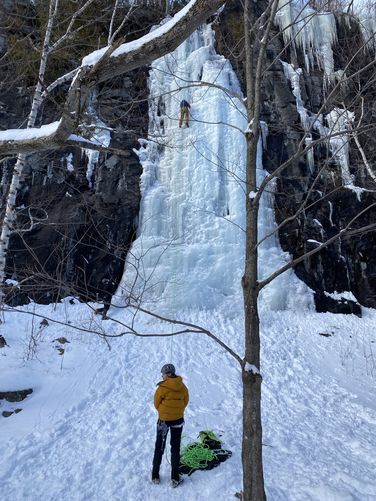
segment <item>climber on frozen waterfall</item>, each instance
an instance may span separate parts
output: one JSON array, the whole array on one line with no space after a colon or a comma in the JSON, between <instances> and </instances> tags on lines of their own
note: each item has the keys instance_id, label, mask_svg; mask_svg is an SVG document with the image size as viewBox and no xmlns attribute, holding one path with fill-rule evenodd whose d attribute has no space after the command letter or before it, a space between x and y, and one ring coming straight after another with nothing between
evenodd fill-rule
<instances>
[{"instance_id":1,"label":"climber on frozen waterfall","mask_svg":"<svg viewBox=\"0 0 376 501\"><path fill-rule=\"evenodd\" d=\"M185 118L185 120L186 127L189 127L189 119L190 105L186 100L182 100L180 104L180 111L179 124L179 128L181 128L184 120Z\"/></svg>"}]
</instances>

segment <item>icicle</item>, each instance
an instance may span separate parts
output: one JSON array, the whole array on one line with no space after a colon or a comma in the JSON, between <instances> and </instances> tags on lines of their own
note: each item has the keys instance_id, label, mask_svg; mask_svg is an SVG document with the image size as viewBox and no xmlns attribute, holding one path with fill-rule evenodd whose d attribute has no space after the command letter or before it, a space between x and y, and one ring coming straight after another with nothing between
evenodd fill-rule
<instances>
[{"instance_id":1,"label":"icicle","mask_svg":"<svg viewBox=\"0 0 376 501\"><path fill-rule=\"evenodd\" d=\"M350 173L349 164L349 136L345 132L349 130L350 124L354 118L354 113L338 108L334 108L326 117L329 127L329 145L334 158L337 162L341 169L342 179L344 186L353 186L353 177ZM330 134L334 134L331 138ZM342 132L344 134L337 134Z\"/></svg>"},{"instance_id":2,"label":"icicle","mask_svg":"<svg viewBox=\"0 0 376 501\"><path fill-rule=\"evenodd\" d=\"M261 139L262 143L262 147L265 151L267 147L267 145L268 130L268 126L266 122L262 121L260 121Z\"/></svg>"},{"instance_id":3,"label":"icicle","mask_svg":"<svg viewBox=\"0 0 376 501\"><path fill-rule=\"evenodd\" d=\"M333 206L332 202L328 201L329 207L329 220L332 227L334 226L333 223L332 216L333 218Z\"/></svg>"},{"instance_id":4,"label":"icicle","mask_svg":"<svg viewBox=\"0 0 376 501\"><path fill-rule=\"evenodd\" d=\"M314 151L312 146L306 153L307 163L311 174L313 173L314 169ZM310 136L305 138L305 142L306 146L310 146L312 142L312 137Z\"/></svg>"},{"instance_id":5,"label":"icicle","mask_svg":"<svg viewBox=\"0 0 376 501\"><path fill-rule=\"evenodd\" d=\"M307 4L300 2L293 2L290 0L279 0L279 8L276 18L276 22L283 34L285 45L291 44L301 49L304 55L307 73L314 66L314 62L323 70L327 78L331 80L334 69L334 63L332 47L337 39L337 35L335 19L334 15L330 13L318 13Z\"/></svg>"},{"instance_id":6,"label":"icicle","mask_svg":"<svg viewBox=\"0 0 376 501\"><path fill-rule=\"evenodd\" d=\"M364 42L371 50L375 50L376 46L375 38L376 28L376 8L373 2L365 1L358 1L353 3L352 7L352 11L354 15L358 18L360 27L363 37Z\"/></svg>"},{"instance_id":7,"label":"icicle","mask_svg":"<svg viewBox=\"0 0 376 501\"><path fill-rule=\"evenodd\" d=\"M290 81L292 86L292 92L296 99L297 110L304 130L306 134L305 143L308 147L312 142L312 138L310 131L317 117L312 118L308 111L305 107L301 96L300 83L300 77L302 74L302 70L299 68L295 69L291 64L282 61L282 63L285 75ZM314 154L312 148L307 151L306 159L311 173L313 172L314 168Z\"/></svg>"},{"instance_id":8,"label":"icicle","mask_svg":"<svg viewBox=\"0 0 376 501\"><path fill-rule=\"evenodd\" d=\"M71 153L69 154L68 154L66 158L67 164L67 169L69 172L73 172L74 171L73 158L73 154Z\"/></svg>"},{"instance_id":9,"label":"icicle","mask_svg":"<svg viewBox=\"0 0 376 501\"><path fill-rule=\"evenodd\" d=\"M105 147L109 146L111 139L111 135L109 129L104 122L102 122L98 116L94 106L94 102L97 97L94 95L88 107L88 111L92 116L92 121L90 125L91 130L89 139ZM98 162L99 155L99 151L94 150L90 149L82 149L88 158L87 164L86 177L88 181L89 187L92 188L92 180L95 168Z\"/></svg>"}]
</instances>

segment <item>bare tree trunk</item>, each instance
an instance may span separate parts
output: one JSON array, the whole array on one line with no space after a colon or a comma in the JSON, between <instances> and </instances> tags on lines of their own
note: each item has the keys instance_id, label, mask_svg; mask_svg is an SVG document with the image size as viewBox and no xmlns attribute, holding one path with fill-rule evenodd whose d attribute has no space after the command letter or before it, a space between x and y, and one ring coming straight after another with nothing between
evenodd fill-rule
<instances>
[{"instance_id":1,"label":"bare tree trunk","mask_svg":"<svg viewBox=\"0 0 376 501\"><path fill-rule=\"evenodd\" d=\"M242 501L262 501L266 500L263 476L262 447L261 398L261 378L259 375L243 369L242 377L243 383L243 434L242 453L243 475L243 490Z\"/></svg>"},{"instance_id":2,"label":"bare tree trunk","mask_svg":"<svg viewBox=\"0 0 376 501\"><path fill-rule=\"evenodd\" d=\"M243 393L243 432L242 453L243 475L243 501L262 501L266 499L264 488L262 453L261 397L260 352L260 344L258 302L259 290L257 276L258 250L257 241L257 226L259 203L252 198L247 197L246 250L245 269L242 281L243 289L245 320L245 362L242 369ZM255 172L257 143L254 138L248 138L247 143L247 193L255 191L255 187L252 172Z\"/></svg>"},{"instance_id":3,"label":"bare tree trunk","mask_svg":"<svg viewBox=\"0 0 376 501\"><path fill-rule=\"evenodd\" d=\"M245 362L242 369L243 393L243 430L242 453L243 477L243 501L262 501L266 499L264 488L262 452L261 394L260 355L260 342L258 304L259 290L257 276L258 250L257 241L257 227L259 203L248 196L246 203L247 207L245 271L242 282L243 290L245 321ZM247 137L247 193L256 191L255 181L257 144L256 138Z\"/></svg>"},{"instance_id":4,"label":"bare tree trunk","mask_svg":"<svg viewBox=\"0 0 376 501\"><path fill-rule=\"evenodd\" d=\"M258 236L257 227L259 204L259 200L254 197L257 191L256 176L256 169L257 147L259 132L258 122L259 118L258 104L255 100L255 81L253 77L254 69L252 40L250 34L252 15L250 1L246 0L244 7L244 20L245 42L248 128L246 134L247 149L246 170L246 232L245 269L242 281L243 289L245 320L245 363L242 369L243 393L243 429L242 452L243 478L243 501L262 501L266 499L264 488L262 453L261 397L260 354L260 340L259 331L257 270L258 256Z\"/></svg>"},{"instance_id":5,"label":"bare tree trunk","mask_svg":"<svg viewBox=\"0 0 376 501\"><path fill-rule=\"evenodd\" d=\"M254 14L255 3L251 4L251 0L245 0L244 5L245 66L247 97L247 113L248 125L246 133L247 154L246 165L246 234L245 269L242 281L245 319L245 357L242 370L243 392L243 430L242 453L243 475L243 501L262 501L266 500L264 485L262 449L261 394L262 377L260 371L260 326L258 310L258 300L260 289L258 278L258 220L260 199L262 192L258 192L257 183L257 147L260 134L261 86L265 54L268 41L278 4L278 0L273 0L259 19ZM263 24L262 36L260 40L259 24Z\"/></svg>"},{"instance_id":6,"label":"bare tree trunk","mask_svg":"<svg viewBox=\"0 0 376 501\"><path fill-rule=\"evenodd\" d=\"M2 229L0 239L0 302L3 298L3 293L1 287L4 281L5 277L6 257L9 246L10 236L14 227L14 223L16 216L15 210L16 204L16 200L27 156L24 154L19 154L14 168L6 203L6 209L2 225ZM35 126L37 117L42 101L43 82L47 64L48 57L50 50L50 44L53 25L55 16L58 8L59 0L51 0L50 2L48 22L42 49L38 78L28 119L27 128L31 128Z\"/></svg>"},{"instance_id":7,"label":"bare tree trunk","mask_svg":"<svg viewBox=\"0 0 376 501\"><path fill-rule=\"evenodd\" d=\"M248 250L247 254L243 285L245 320L245 363L242 369L243 395L243 429L242 452L243 478L243 501L266 501L264 486L262 452L261 394L261 385L262 379L259 372L260 364L260 347L258 303L257 264L257 245L252 246L253 238L249 238L247 245ZM250 224L250 236L252 233L254 224Z\"/></svg>"}]
</instances>

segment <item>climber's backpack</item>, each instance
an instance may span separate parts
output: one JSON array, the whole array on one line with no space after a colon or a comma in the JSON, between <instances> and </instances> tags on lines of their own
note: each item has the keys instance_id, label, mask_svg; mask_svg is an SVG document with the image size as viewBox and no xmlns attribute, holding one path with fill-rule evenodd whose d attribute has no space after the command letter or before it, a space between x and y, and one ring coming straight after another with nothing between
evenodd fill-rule
<instances>
[{"instance_id":1,"label":"climber's backpack","mask_svg":"<svg viewBox=\"0 0 376 501\"><path fill-rule=\"evenodd\" d=\"M209 470L217 466L231 456L233 452L222 449L220 440L212 431L204 430L199 432L198 438L199 436L200 441L189 444L182 449L180 461L179 473L190 475L197 470Z\"/></svg>"}]
</instances>

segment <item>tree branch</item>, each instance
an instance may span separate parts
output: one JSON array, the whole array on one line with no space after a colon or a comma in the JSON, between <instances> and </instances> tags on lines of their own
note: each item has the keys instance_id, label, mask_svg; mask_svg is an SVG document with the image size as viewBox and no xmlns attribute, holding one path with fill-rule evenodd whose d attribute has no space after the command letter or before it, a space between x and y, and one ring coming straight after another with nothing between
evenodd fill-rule
<instances>
[{"instance_id":1,"label":"tree branch","mask_svg":"<svg viewBox=\"0 0 376 501\"><path fill-rule=\"evenodd\" d=\"M179 325L188 327L191 329L187 332L193 332L202 333L206 335L212 339L220 345L226 351L238 361L241 366L243 362L240 356L235 352L227 345L216 336L208 330L200 326L188 322L180 321L159 315L136 305L130 305L130 307L135 309L148 315L168 323L175 325Z\"/></svg>"},{"instance_id":2,"label":"tree branch","mask_svg":"<svg viewBox=\"0 0 376 501\"><path fill-rule=\"evenodd\" d=\"M286 264L286 265L277 270L268 277L258 283L259 291L280 275L289 269L295 266L305 259L319 252L323 249L327 247L342 236L352 236L361 233L365 231L369 232L376 228L376 223L371 224L360 228L348 231L349 229L354 222L362 215L373 207L376 207L376 202L367 207L356 215L355 217L351 219L349 223L335 235L326 241L317 246L317 247Z\"/></svg>"},{"instance_id":3,"label":"tree branch","mask_svg":"<svg viewBox=\"0 0 376 501\"><path fill-rule=\"evenodd\" d=\"M82 111L86 104L86 100L92 88L97 84L149 64L154 60L172 51L179 45L201 24L211 15L215 13L224 2L220 0L192 0L171 19L150 33L137 40L119 45L115 44L101 49L92 53L85 57L79 70L75 75L66 99L65 110L62 115L55 133L21 140L16 137L10 140L5 131L0 136L0 154L27 153L50 149L57 149L63 147L71 134L75 133ZM55 84L73 76L74 71L57 80Z\"/></svg>"}]
</instances>

